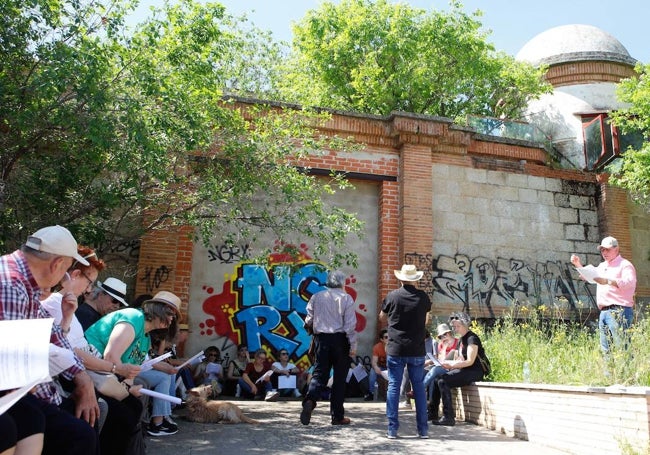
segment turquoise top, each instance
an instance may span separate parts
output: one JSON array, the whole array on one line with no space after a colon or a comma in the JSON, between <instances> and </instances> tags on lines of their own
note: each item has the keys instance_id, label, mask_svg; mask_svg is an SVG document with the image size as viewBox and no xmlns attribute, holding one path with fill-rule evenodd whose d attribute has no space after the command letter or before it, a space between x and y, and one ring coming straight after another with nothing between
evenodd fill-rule
<instances>
[{"instance_id":1,"label":"turquoise top","mask_svg":"<svg viewBox=\"0 0 650 455\"><path fill-rule=\"evenodd\" d=\"M142 364L145 360L147 354L150 348L151 341L149 335L145 333L145 318L144 314L141 310L132 308L127 308L107 314L88 328L85 332L85 336L89 343L95 347L103 356L111 334L116 325L122 323L130 324L134 328L135 334L135 338L122 355L120 360L124 363L135 364Z\"/></svg>"}]
</instances>

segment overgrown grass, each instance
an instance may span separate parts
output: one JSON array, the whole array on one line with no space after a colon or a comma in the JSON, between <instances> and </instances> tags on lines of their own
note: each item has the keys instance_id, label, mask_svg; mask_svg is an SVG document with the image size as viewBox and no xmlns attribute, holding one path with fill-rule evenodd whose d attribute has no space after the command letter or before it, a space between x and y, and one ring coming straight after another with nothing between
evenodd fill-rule
<instances>
[{"instance_id":1,"label":"overgrown grass","mask_svg":"<svg viewBox=\"0 0 650 455\"><path fill-rule=\"evenodd\" d=\"M637 316L636 321L628 333L630 342L627 348L613 348L606 360L601 353L597 326L563 321L543 306L533 309L517 306L517 318L513 313L499 320L489 328L473 322L472 330L480 336L492 365L490 380L500 382L523 382L523 362L530 362L530 383L539 383L567 385L607 386L616 384L630 386L650 386L650 342L650 318Z\"/></svg>"}]
</instances>

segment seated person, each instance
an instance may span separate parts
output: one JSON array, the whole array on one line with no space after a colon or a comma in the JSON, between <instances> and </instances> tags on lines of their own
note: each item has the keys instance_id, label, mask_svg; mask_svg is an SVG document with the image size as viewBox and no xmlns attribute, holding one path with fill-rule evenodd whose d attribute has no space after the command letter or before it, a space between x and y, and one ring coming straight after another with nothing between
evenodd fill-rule
<instances>
[{"instance_id":1,"label":"seated person","mask_svg":"<svg viewBox=\"0 0 650 455\"><path fill-rule=\"evenodd\" d=\"M238 383L242 376L247 366L250 362L247 346L240 344L237 349L237 356L230 361L227 370L223 393L227 395L239 397L241 396L240 388Z\"/></svg>"},{"instance_id":2,"label":"seated person","mask_svg":"<svg viewBox=\"0 0 650 455\"><path fill-rule=\"evenodd\" d=\"M197 384L212 385L213 389L213 398L221 394L223 389L223 368L220 362L220 350L215 346L209 346L204 351L205 359L197 365L194 374L194 382Z\"/></svg>"},{"instance_id":3,"label":"seated person","mask_svg":"<svg viewBox=\"0 0 650 455\"><path fill-rule=\"evenodd\" d=\"M455 413L450 388L461 387L483 379L484 371L479 358L487 359L480 338L469 329L471 322L469 315L465 313L455 313L450 319L455 333L460 336L460 349L458 358L454 360L446 360L441 364L447 371L439 377L437 383L441 396L443 407L443 417L431 423L437 425L451 426L455 425Z\"/></svg>"},{"instance_id":4,"label":"seated person","mask_svg":"<svg viewBox=\"0 0 650 455\"><path fill-rule=\"evenodd\" d=\"M346 385L346 398L351 398L364 397L368 396L369 390L369 375L366 374L363 378L359 379L354 373L354 370L357 366L354 359L350 357L350 368L348 378ZM364 367L362 367L364 372L366 371Z\"/></svg>"},{"instance_id":5,"label":"seated person","mask_svg":"<svg viewBox=\"0 0 650 455\"><path fill-rule=\"evenodd\" d=\"M281 397L300 397L301 395L297 387L297 382L295 388L279 388L280 376L284 376L289 377L293 375L296 376L300 374L300 369L296 367L293 363L289 362L289 352L285 349L281 349L279 353L279 360L275 362L271 365L271 368L274 373L272 377L272 382L274 386L279 392Z\"/></svg>"},{"instance_id":6,"label":"seated person","mask_svg":"<svg viewBox=\"0 0 650 455\"><path fill-rule=\"evenodd\" d=\"M272 375L271 364L267 362L267 357L266 353L263 349L259 349L255 352L253 362L248 364L239 382L242 397L258 399L264 399L267 401L274 401L280 394L272 390L271 375Z\"/></svg>"},{"instance_id":7,"label":"seated person","mask_svg":"<svg viewBox=\"0 0 650 455\"><path fill-rule=\"evenodd\" d=\"M372 402L374 393L379 387L378 379L382 383L384 390L387 383L387 378L383 375L387 374L386 351L385 349L388 342L388 335L386 329L381 329L379 336L379 342L374 345L372 353L371 368L369 374L369 389L367 394L365 395L364 400Z\"/></svg>"},{"instance_id":8,"label":"seated person","mask_svg":"<svg viewBox=\"0 0 650 455\"><path fill-rule=\"evenodd\" d=\"M452 335L452 331L448 325L443 323L437 326L437 341L432 344L432 355L436 357L441 364L446 360L453 360L458 350L459 340ZM429 398L428 415L428 420L438 420L439 416L440 394L437 385L437 381L440 376L448 371L441 366L434 366L432 360L428 359L424 365L430 365L431 367L424 377L424 385L427 389Z\"/></svg>"}]
</instances>

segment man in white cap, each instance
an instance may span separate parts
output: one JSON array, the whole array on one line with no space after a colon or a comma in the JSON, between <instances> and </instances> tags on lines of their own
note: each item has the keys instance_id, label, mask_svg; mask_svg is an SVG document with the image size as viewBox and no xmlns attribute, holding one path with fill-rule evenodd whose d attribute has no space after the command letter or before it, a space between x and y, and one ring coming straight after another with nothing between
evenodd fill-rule
<instances>
[{"instance_id":1,"label":"man in white cap","mask_svg":"<svg viewBox=\"0 0 650 455\"><path fill-rule=\"evenodd\" d=\"M102 317L123 307L127 307L126 297L127 287L126 283L116 278L110 277L104 281L96 283L98 284L77 309L75 313L84 330L84 331Z\"/></svg>"},{"instance_id":2,"label":"man in white cap","mask_svg":"<svg viewBox=\"0 0 650 455\"><path fill-rule=\"evenodd\" d=\"M40 310L39 297L44 289L51 288L60 282L75 260L87 266L87 261L77 253L77 242L66 228L59 226L50 226L39 230L29 237L21 249L0 257L0 320L34 319L44 317ZM85 371L81 360L74 355L74 365L61 373L63 377L73 380L76 388L70 398L63 400L52 382L39 384L35 389L34 394L38 399L34 401L45 415L45 429L43 453L92 454L97 452L97 437L93 427L99 413L98 403L94 392L94 384ZM51 341L56 345L73 350L58 324L53 325Z\"/></svg>"},{"instance_id":3,"label":"man in white cap","mask_svg":"<svg viewBox=\"0 0 650 455\"><path fill-rule=\"evenodd\" d=\"M610 337L614 344L619 347L624 345L623 339L633 320L634 297L637 279L635 268L631 262L623 258L619 252L619 245L616 238L610 236L603 238L598 248L604 260L596 268L597 275L593 280L597 285L597 305L600 310L599 321L600 343L603 353L608 354L610 347ZM580 258L575 254L571 254L571 261L574 266L579 269L583 267Z\"/></svg>"},{"instance_id":4,"label":"man in white cap","mask_svg":"<svg viewBox=\"0 0 650 455\"><path fill-rule=\"evenodd\" d=\"M412 385L416 408L417 435L424 439L428 438L428 428L426 394L423 382L424 376L426 325L429 321L431 305L431 301L425 292L414 286L423 276L423 272L416 269L415 265L404 264L401 269L393 272L401 283L401 287L389 293L384 300L380 314L380 321L388 324L388 343L386 347L389 383L387 392L386 413L388 420L387 438L396 439L399 426L398 412L400 388L406 366Z\"/></svg>"}]
</instances>

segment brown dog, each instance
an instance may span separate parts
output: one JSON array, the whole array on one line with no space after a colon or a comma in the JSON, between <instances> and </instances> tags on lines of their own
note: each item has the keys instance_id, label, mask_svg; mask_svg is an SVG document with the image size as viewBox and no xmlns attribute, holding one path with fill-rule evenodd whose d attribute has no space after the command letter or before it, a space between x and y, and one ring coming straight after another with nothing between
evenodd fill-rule
<instances>
[{"instance_id":1,"label":"brown dog","mask_svg":"<svg viewBox=\"0 0 650 455\"><path fill-rule=\"evenodd\" d=\"M243 423L257 424L261 423L244 415L242 410L236 405L232 403L223 401L208 401L207 397L211 395L212 391L212 386L207 385L195 387L189 390L186 405L188 412L186 418L191 421L202 423Z\"/></svg>"}]
</instances>

